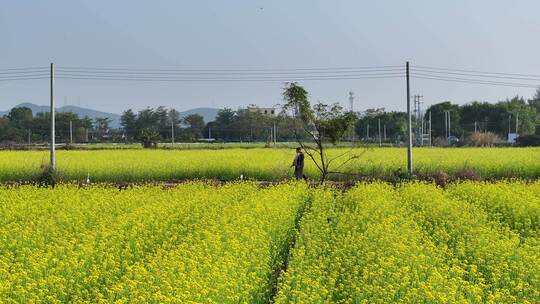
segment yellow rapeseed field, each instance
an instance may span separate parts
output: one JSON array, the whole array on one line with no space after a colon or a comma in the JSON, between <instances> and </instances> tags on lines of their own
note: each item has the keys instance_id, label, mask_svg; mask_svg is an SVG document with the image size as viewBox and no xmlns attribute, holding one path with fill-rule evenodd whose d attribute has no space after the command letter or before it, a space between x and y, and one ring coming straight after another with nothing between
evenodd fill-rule
<instances>
[{"instance_id":1,"label":"yellow rapeseed field","mask_svg":"<svg viewBox=\"0 0 540 304\"><path fill-rule=\"evenodd\" d=\"M156 181L206 178L224 180L238 180L241 174L248 179L278 181L292 177L290 166L294 154L294 150L257 148L253 149L194 150L109 150L87 151L57 151L57 168L63 176L71 180L83 180L89 175L92 181ZM540 148L414 148L414 171L420 174L444 171L452 175L465 170L472 170L482 177L502 178L507 177L540 178ZM360 176L388 178L406 169L406 150L401 148L377 148L369 149L357 148L349 151L352 155L360 155L359 159L350 162L343 168L344 172ZM30 180L41 172L41 166L48 163L48 155L46 151L0 151L0 181L11 181ZM313 179L318 178L318 171L306 155L306 175ZM344 149L331 149L328 156L333 157L350 150ZM333 175L329 179L339 179L344 177ZM339 167L339 160L334 163Z\"/></svg>"},{"instance_id":2,"label":"yellow rapeseed field","mask_svg":"<svg viewBox=\"0 0 540 304\"><path fill-rule=\"evenodd\" d=\"M229 183L219 186L201 182L190 182L171 188L146 185L129 187L125 190L98 184L89 186L59 185L54 188L42 188L31 186L3 186L0 191L0 303L347 303L540 303L540 182L468 182L451 184L444 189L431 184L412 182L394 186L380 182L359 184L347 191L325 185L310 187L304 183L286 183L262 186L248 182Z\"/></svg>"},{"instance_id":3,"label":"yellow rapeseed field","mask_svg":"<svg viewBox=\"0 0 540 304\"><path fill-rule=\"evenodd\" d=\"M538 221L540 214L540 184L508 183L504 182L492 184L467 182L455 185L446 191L431 185L419 183L405 184L395 189L387 184L361 184L334 200L332 191L319 189L312 201L311 210L302 218L300 234L291 255L288 270L280 277L279 290L275 303L540 303L540 238Z\"/></svg>"},{"instance_id":4,"label":"yellow rapeseed field","mask_svg":"<svg viewBox=\"0 0 540 304\"><path fill-rule=\"evenodd\" d=\"M218 188L200 183L190 183L167 191L158 187L142 186L120 192L116 189L98 186L80 189L74 186L61 186L54 189L39 189L27 186L0 190L0 302L29 303L49 302L54 303L98 303L263 303L268 301L284 254L289 245L297 213L307 194L305 185L282 185L262 190L251 184L232 184Z\"/></svg>"}]
</instances>

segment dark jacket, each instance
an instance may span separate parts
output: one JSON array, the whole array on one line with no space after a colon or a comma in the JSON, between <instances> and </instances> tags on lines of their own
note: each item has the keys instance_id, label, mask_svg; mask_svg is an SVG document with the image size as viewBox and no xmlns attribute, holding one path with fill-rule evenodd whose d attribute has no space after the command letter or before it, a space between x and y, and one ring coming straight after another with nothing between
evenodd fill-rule
<instances>
[{"instance_id":1,"label":"dark jacket","mask_svg":"<svg viewBox=\"0 0 540 304\"><path fill-rule=\"evenodd\" d=\"M293 166L296 168L303 168L304 166L304 154L302 153L297 153L295 157L293 162Z\"/></svg>"}]
</instances>

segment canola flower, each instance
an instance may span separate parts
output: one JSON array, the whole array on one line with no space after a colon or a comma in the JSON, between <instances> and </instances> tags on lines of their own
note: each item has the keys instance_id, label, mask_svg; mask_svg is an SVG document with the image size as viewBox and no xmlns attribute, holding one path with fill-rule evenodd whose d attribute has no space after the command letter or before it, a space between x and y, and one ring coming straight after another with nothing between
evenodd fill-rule
<instances>
[{"instance_id":1,"label":"canola flower","mask_svg":"<svg viewBox=\"0 0 540 304\"><path fill-rule=\"evenodd\" d=\"M292 149L233 149L218 150L129 150L57 151L57 166L61 174L70 180L84 180L89 174L93 182L130 181L159 181L181 179L204 179L237 180L241 174L249 179L272 181L278 181L290 178L292 174L289 167L293 156ZM458 148L454 149L434 148L414 148L415 173L427 174L439 171L444 171L452 175L464 170L473 170L483 177L503 178L507 177L540 178L540 148ZM350 150L351 154L362 155L342 168L345 172L365 176L387 178L406 167L406 151L402 148L377 148L369 149L358 148ZM33 179L41 172L41 165L48 163L48 155L46 151L0 151L0 181L25 181ZM305 173L311 178L315 179L320 175L310 159L306 157ZM337 156L350 149L328 149L330 157ZM330 179L341 179L342 175L331 175ZM346 159L335 161L336 166Z\"/></svg>"},{"instance_id":2,"label":"canola flower","mask_svg":"<svg viewBox=\"0 0 540 304\"><path fill-rule=\"evenodd\" d=\"M523 182L514 181L514 182L499 183L475 182L465 182L449 187L448 194L452 197L467 201L480 207L487 212L488 216L491 220L496 221L509 226L514 231L518 233L524 238L533 237L540 237L540 182L536 182L532 184L527 184Z\"/></svg>"},{"instance_id":3,"label":"canola flower","mask_svg":"<svg viewBox=\"0 0 540 304\"><path fill-rule=\"evenodd\" d=\"M260 190L253 184L230 184L219 188L200 183L191 183L167 190L154 186L140 186L121 192L114 188L96 186L80 189L75 186L61 186L54 189L39 189L28 186L0 189L0 298L2 302L102 303L261 303L268 300L274 285L276 269L281 265L293 231L297 211L306 200L306 186L285 184Z\"/></svg>"},{"instance_id":4,"label":"canola flower","mask_svg":"<svg viewBox=\"0 0 540 304\"><path fill-rule=\"evenodd\" d=\"M358 185L343 195L338 194L335 204L330 190L322 190L314 197L310 212L302 219L298 240L290 258L289 268L280 278L276 303L538 303L540 299L540 243L537 235L529 234L527 243L521 241L519 231L510 229L507 224L499 221L475 203L459 198L457 192L462 187L475 187L476 197L482 197L482 193L491 191L483 185L471 182L466 184L457 184L447 192L433 185L412 183L395 188L379 183ZM532 207L527 202L520 200L539 193L526 189L521 189L522 197L514 197L514 204ZM493 185L503 188L510 184L502 182ZM493 204L504 204L504 198L500 198L500 203ZM497 197L490 197L491 201L497 201Z\"/></svg>"},{"instance_id":5,"label":"canola flower","mask_svg":"<svg viewBox=\"0 0 540 304\"><path fill-rule=\"evenodd\" d=\"M380 182L359 184L345 191L327 186L309 187L304 183L285 183L261 188L250 182L224 184L220 186L199 182L189 182L170 189L142 184L124 190L100 184L81 188L74 185L60 185L53 189L28 186L5 186L0 189L0 303L348 303L540 303L540 241L538 221L540 194L540 183L495 182L461 182L443 189L434 185L416 182L394 186Z\"/></svg>"}]
</instances>

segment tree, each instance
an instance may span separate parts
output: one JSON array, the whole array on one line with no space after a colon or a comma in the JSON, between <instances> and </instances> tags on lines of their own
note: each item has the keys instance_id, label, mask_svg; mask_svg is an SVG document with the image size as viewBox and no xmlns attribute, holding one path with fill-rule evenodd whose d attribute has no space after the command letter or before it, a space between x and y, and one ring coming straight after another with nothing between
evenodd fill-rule
<instances>
[{"instance_id":1,"label":"tree","mask_svg":"<svg viewBox=\"0 0 540 304\"><path fill-rule=\"evenodd\" d=\"M30 108L26 107L17 107L11 109L7 116L10 122L10 125L15 128L23 129L27 129L31 127L33 116L32 111Z\"/></svg>"},{"instance_id":2,"label":"tree","mask_svg":"<svg viewBox=\"0 0 540 304\"><path fill-rule=\"evenodd\" d=\"M460 120L462 127L467 133L471 134L475 132L492 132L501 135L506 134L508 118L508 116L505 109L498 105L486 102L479 102L475 101L471 103L463 105L460 109Z\"/></svg>"},{"instance_id":3,"label":"tree","mask_svg":"<svg viewBox=\"0 0 540 304\"><path fill-rule=\"evenodd\" d=\"M124 135L126 136L126 140L128 141L132 140L135 136L137 128L137 116L130 108L122 113L120 120L121 121L120 123L124 131Z\"/></svg>"},{"instance_id":4,"label":"tree","mask_svg":"<svg viewBox=\"0 0 540 304\"><path fill-rule=\"evenodd\" d=\"M70 120L71 122L71 127L73 132L73 136L75 136L75 141L77 136L77 129L81 126L81 122L77 114L72 112L59 112L55 114L55 119L56 135L60 141L69 142L70 136Z\"/></svg>"},{"instance_id":5,"label":"tree","mask_svg":"<svg viewBox=\"0 0 540 304\"><path fill-rule=\"evenodd\" d=\"M88 142L90 139L88 137L89 132L93 130L93 122L91 118L89 116L85 115L86 116L81 119L81 127L83 131L83 141Z\"/></svg>"},{"instance_id":6,"label":"tree","mask_svg":"<svg viewBox=\"0 0 540 304\"><path fill-rule=\"evenodd\" d=\"M170 109L168 113L168 118L171 124L172 124L172 129L173 127L175 131L175 137L179 137L176 134L178 134L178 132L177 130L182 120L181 120L179 112L174 109Z\"/></svg>"},{"instance_id":7,"label":"tree","mask_svg":"<svg viewBox=\"0 0 540 304\"><path fill-rule=\"evenodd\" d=\"M163 106L159 106L154 112L154 118L157 124L155 127L160 135L161 138L166 139L170 139L171 137L171 123L169 115L169 111Z\"/></svg>"},{"instance_id":8,"label":"tree","mask_svg":"<svg viewBox=\"0 0 540 304\"><path fill-rule=\"evenodd\" d=\"M95 120L96 129L98 133L99 138L102 139L109 131L109 125L111 121L112 120L108 117L102 117L104 118L98 117L96 117Z\"/></svg>"},{"instance_id":9,"label":"tree","mask_svg":"<svg viewBox=\"0 0 540 304\"><path fill-rule=\"evenodd\" d=\"M514 127L517 119L518 123L518 133L521 135L525 135L534 134L536 125L537 117L536 108L530 107L528 103L526 103L523 97L516 96L511 99L497 103L497 107L498 106L502 107L508 114L504 116L510 116L511 131L514 132L515 128L512 131L512 122ZM504 125L503 128L508 129Z\"/></svg>"},{"instance_id":10,"label":"tree","mask_svg":"<svg viewBox=\"0 0 540 304\"><path fill-rule=\"evenodd\" d=\"M141 138L142 132L140 132L144 129L154 129L157 133L157 129L158 121L153 109L151 108L147 108L139 111L137 115L136 126L136 139L140 140Z\"/></svg>"},{"instance_id":11,"label":"tree","mask_svg":"<svg viewBox=\"0 0 540 304\"><path fill-rule=\"evenodd\" d=\"M378 124L380 119L381 125L381 137L384 137L384 129L386 132L386 136L387 140L398 143L406 138L407 126L407 113L403 112L385 112L384 109L368 109L359 118L356 122L355 127L356 134L365 140L369 140L368 135L368 125L369 127L369 134L371 139L378 137Z\"/></svg>"},{"instance_id":12,"label":"tree","mask_svg":"<svg viewBox=\"0 0 540 304\"><path fill-rule=\"evenodd\" d=\"M218 139L227 140L227 141L237 137L236 134L238 130L235 129L236 113L232 109L228 108L224 108L218 112L216 119L213 123L211 131L214 137Z\"/></svg>"},{"instance_id":13,"label":"tree","mask_svg":"<svg viewBox=\"0 0 540 304\"><path fill-rule=\"evenodd\" d=\"M356 118L354 114L349 111L345 112L338 104L327 105L319 102L312 106L311 105L308 98L308 92L301 86L296 83L288 83L283 90L283 95L285 102L285 108L292 110L294 116L301 125L302 131L308 134L310 138L314 141L317 147L310 147L301 139L297 135L297 141L302 148L312 160L320 172L321 176L319 181L324 182L329 174L339 172L330 170L332 163L339 158L349 154L350 153L344 153L332 158L327 157L326 143L328 142L334 145L341 140L346 133L352 126ZM332 170L338 169L353 159L358 157L353 155Z\"/></svg>"},{"instance_id":14,"label":"tree","mask_svg":"<svg viewBox=\"0 0 540 304\"><path fill-rule=\"evenodd\" d=\"M160 139L160 137L158 133L155 129L149 128L145 128L141 130L141 136L140 136L142 144L144 148L157 148L157 145Z\"/></svg>"},{"instance_id":15,"label":"tree","mask_svg":"<svg viewBox=\"0 0 540 304\"><path fill-rule=\"evenodd\" d=\"M460 136L462 132L461 124L460 106L453 104L449 101L445 101L437 104L432 105L426 110L425 115L431 112L432 124L432 137L446 137L445 130L446 132L445 116L445 112L448 111L450 115L450 134L456 136ZM426 116L425 119L429 119Z\"/></svg>"},{"instance_id":16,"label":"tree","mask_svg":"<svg viewBox=\"0 0 540 304\"><path fill-rule=\"evenodd\" d=\"M202 133L203 131L205 126L204 119L201 115L197 114L191 114L184 117L183 121L186 126L187 124L187 135L189 140L192 141L196 140L202 137Z\"/></svg>"},{"instance_id":17,"label":"tree","mask_svg":"<svg viewBox=\"0 0 540 304\"><path fill-rule=\"evenodd\" d=\"M535 92L535 93L532 98L528 101L529 106L530 106L536 109L537 114L540 114L540 87L538 87Z\"/></svg>"}]
</instances>

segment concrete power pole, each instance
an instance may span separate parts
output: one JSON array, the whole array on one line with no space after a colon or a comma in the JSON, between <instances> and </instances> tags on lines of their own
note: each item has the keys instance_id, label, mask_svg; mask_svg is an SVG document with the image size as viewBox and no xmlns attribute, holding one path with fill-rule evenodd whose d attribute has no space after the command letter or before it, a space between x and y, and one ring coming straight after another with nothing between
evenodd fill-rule
<instances>
[{"instance_id":1,"label":"concrete power pole","mask_svg":"<svg viewBox=\"0 0 540 304\"><path fill-rule=\"evenodd\" d=\"M432 120L431 111L429 111L429 145L432 146Z\"/></svg>"},{"instance_id":2,"label":"concrete power pole","mask_svg":"<svg viewBox=\"0 0 540 304\"><path fill-rule=\"evenodd\" d=\"M383 146L382 145L381 129L381 122L379 117L378 122L378 131L379 147Z\"/></svg>"},{"instance_id":3,"label":"concrete power pole","mask_svg":"<svg viewBox=\"0 0 540 304\"><path fill-rule=\"evenodd\" d=\"M451 135L451 115L450 111L444 111L445 115L445 137L448 139Z\"/></svg>"},{"instance_id":4,"label":"concrete power pole","mask_svg":"<svg viewBox=\"0 0 540 304\"><path fill-rule=\"evenodd\" d=\"M50 163L51 170L55 170L56 166L55 151L55 115L54 92L54 65L52 62L50 65L50 120L51 118L50 125Z\"/></svg>"},{"instance_id":5,"label":"concrete power pole","mask_svg":"<svg viewBox=\"0 0 540 304\"><path fill-rule=\"evenodd\" d=\"M73 139L72 124L72 120L69 121L70 135L70 144L73 144Z\"/></svg>"},{"instance_id":6,"label":"concrete power pole","mask_svg":"<svg viewBox=\"0 0 540 304\"><path fill-rule=\"evenodd\" d=\"M175 141L174 126L174 119L171 119L171 134L172 144L174 147Z\"/></svg>"},{"instance_id":7,"label":"concrete power pole","mask_svg":"<svg viewBox=\"0 0 540 304\"><path fill-rule=\"evenodd\" d=\"M406 90L407 108L408 130L407 128L408 137L407 160L407 167L409 176L412 176L413 171L412 156L412 121L410 105L410 90L409 67L409 63L407 60L406 65Z\"/></svg>"},{"instance_id":8,"label":"concrete power pole","mask_svg":"<svg viewBox=\"0 0 540 304\"><path fill-rule=\"evenodd\" d=\"M445 138L449 137L448 136L448 121L447 116L448 112L446 111L444 111L444 116L445 132Z\"/></svg>"},{"instance_id":9,"label":"concrete power pole","mask_svg":"<svg viewBox=\"0 0 540 304\"><path fill-rule=\"evenodd\" d=\"M452 112L448 111L448 137L452 136L451 135L451 113Z\"/></svg>"},{"instance_id":10,"label":"concrete power pole","mask_svg":"<svg viewBox=\"0 0 540 304\"><path fill-rule=\"evenodd\" d=\"M519 112L516 112L516 132L514 133L519 134Z\"/></svg>"},{"instance_id":11,"label":"concrete power pole","mask_svg":"<svg viewBox=\"0 0 540 304\"><path fill-rule=\"evenodd\" d=\"M170 110L171 122L171 139L173 147L174 147L175 142L174 123L174 118L175 110L173 109Z\"/></svg>"},{"instance_id":12,"label":"concrete power pole","mask_svg":"<svg viewBox=\"0 0 540 304\"><path fill-rule=\"evenodd\" d=\"M423 132L424 134L423 126L424 122L421 110L421 98L423 98L423 95L414 95L414 100L416 124L416 141L418 145L423 145Z\"/></svg>"},{"instance_id":13,"label":"concrete power pole","mask_svg":"<svg viewBox=\"0 0 540 304\"><path fill-rule=\"evenodd\" d=\"M367 124L366 134L366 138L369 140L369 120Z\"/></svg>"},{"instance_id":14,"label":"concrete power pole","mask_svg":"<svg viewBox=\"0 0 540 304\"><path fill-rule=\"evenodd\" d=\"M276 146L277 142L277 128L276 123L274 118L273 126L273 130L274 142L274 146Z\"/></svg>"},{"instance_id":15,"label":"concrete power pole","mask_svg":"<svg viewBox=\"0 0 540 304\"><path fill-rule=\"evenodd\" d=\"M355 92L351 91L349 93L349 103L350 109L349 109L351 113L354 113L354 93ZM350 140L353 141L355 140L355 128L353 127L350 132Z\"/></svg>"}]
</instances>

